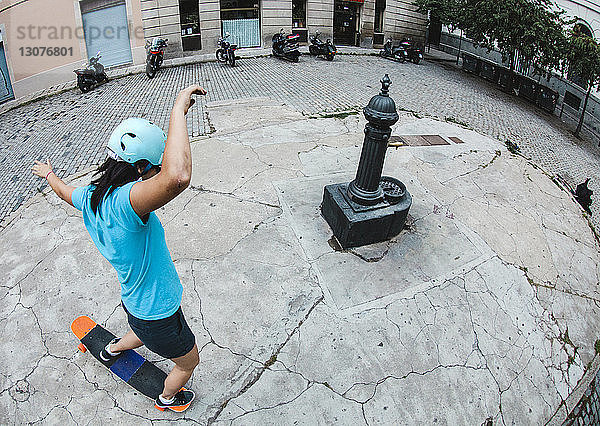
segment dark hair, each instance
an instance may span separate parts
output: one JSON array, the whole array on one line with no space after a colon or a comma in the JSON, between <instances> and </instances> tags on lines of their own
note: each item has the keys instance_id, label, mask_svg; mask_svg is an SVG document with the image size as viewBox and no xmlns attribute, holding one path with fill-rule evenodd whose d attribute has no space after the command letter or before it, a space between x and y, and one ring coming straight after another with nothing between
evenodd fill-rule
<instances>
[{"instance_id":1,"label":"dark hair","mask_svg":"<svg viewBox=\"0 0 600 426\"><path fill-rule=\"evenodd\" d=\"M98 208L105 196L113 192L115 189L138 179L140 175L135 165L122 161L118 161L112 158L108 158L96 171L96 175L101 175L91 182L94 187L91 198L91 207L95 215Z\"/></svg>"}]
</instances>

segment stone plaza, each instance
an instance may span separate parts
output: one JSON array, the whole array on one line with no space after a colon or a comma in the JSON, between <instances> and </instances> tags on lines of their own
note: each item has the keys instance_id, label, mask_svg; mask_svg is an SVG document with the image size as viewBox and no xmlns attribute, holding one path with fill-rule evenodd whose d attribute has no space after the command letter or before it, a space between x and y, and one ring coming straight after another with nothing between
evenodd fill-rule
<instances>
[{"instance_id":1,"label":"stone plaza","mask_svg":"<svg viewBox=\"0 0 600 426\"><path fill-rule=\"evenodd\" d=\"M235 69L208 62L161 70L153 81L140 74L116 79L83 96L72 90L18 107L0 116L2 274L0 320L0 424L154 423L160 421L205 424L561 424L574 405L573 397L584 374L598 368L600 252L595 203L591 220L553 177L559 175L573 185L591 176L590 188L600 194L597 141L575 139L559 120L452 67L428 61L419 65L395 63L367 55L340 55L332 63L304 56L297 65L265 57L243 59ZM149 400L135 392L87 354L79 353L68 324L78 315L86 314L118 335L127 331L115 274L88 237L79 212L63 203L28 171L33 160L51 158L58 174L76 186L88 184L113 127L128 116L143 116L165 127L176 91L195 81L210 92L193 109L187 121L192 141L193 173L191 185L182 195L157 212L165 228L167 242L185 290L182 306L200 347L200 363L190 383L198 398L184 415L156 411ZM413 198L405 230L389 241L346 250L337 247L319 209L325 185L354 179L366 123L361 110L381 87L379 81L387 72L392 80L390 96L395 100L400 118L391 136L438 135L442 144L389 147L383 173L403 181ZM171 364L141 347L140 352L166 371ZM506 150L506 139L520 145L521 156Z\"/></svg>"}]
</instances>

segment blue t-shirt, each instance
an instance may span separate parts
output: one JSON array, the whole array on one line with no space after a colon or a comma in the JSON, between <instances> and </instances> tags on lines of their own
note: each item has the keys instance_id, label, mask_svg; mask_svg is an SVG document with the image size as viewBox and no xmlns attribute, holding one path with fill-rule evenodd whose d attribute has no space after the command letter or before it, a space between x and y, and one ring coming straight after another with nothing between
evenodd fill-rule
<instances>
[{"instance_id":1,"label":"blue t-shirt","mask_svg":"<svg viewBox=\"0 0 600 426\"><path fill-rule=\"evenodd\" d=\"M154 212L150 213L147 223L143 222L134 210L130 201L130 190L136 182L131 182L116 189L101 201L96 214L92 211L90 201L94 186L77 187L72 194L72 203L77 209L82 211L85 226L97 248L116 270L121 287L121 298L127 310L135 317L146 320L155 320L165 318L175 313L181 304L183 289L170 254L166 244L164 230L159 220Z\"/></svg>"}]
</instances>

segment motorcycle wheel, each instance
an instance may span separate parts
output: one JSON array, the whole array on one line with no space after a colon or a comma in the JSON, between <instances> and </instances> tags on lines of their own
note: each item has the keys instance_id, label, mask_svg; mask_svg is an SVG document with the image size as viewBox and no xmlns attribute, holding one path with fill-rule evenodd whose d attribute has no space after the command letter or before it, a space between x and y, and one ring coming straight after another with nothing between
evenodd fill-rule
<instances>
[{"instance_id":1,"label":"motorcycle wheel","mask_svg":"<svg viewBox=\"0 0 600 426\"><path fill-rule=\"evenodd\" d=\"M224 63L228 62L227 61L227 58L223 49L217 49L216 54L216 58L219 62Z\"/></svg>"},{"instance_id":2,"label":"motorcycle wheel","mask_svg":"<svg viewBox=\"0 0 600 426\"><path fill-rule=\"evenodd\" d=\"M414 64L419 64L420 60L421 59L417 56L412 59L412 60Z\"/></svg>"},{"instance_id":3,"label":"motorcycle wheel","mask_svg":"<svg viewBox=\"0 0 600 426\"><path fill-rule=\"evenodd\" d=\"M299 55L296 56L295 56L292 58L292 62L297 62L295 63L299 62Z\"/></svg>"},{"instance_id":4,"label":"motorcycle wheel","mask_svg":"<svg viewBox=\"0 0 600 426\"><path fill-rule=\"evenodd\" d=\"M326 56L326 60L329 61L333 61L335 54L331 53L328 53Z\"/></svg>"},{"instance_id":5,"label":"motorcycle wheel","mask_svg":"<svg viewBox=\"0 0 600 426\"><path fill-rule=\"evenodd\" d=\"M91 89L91 85L87 84L84 82L78 82L78 86L82 93L86 93L90 91Z\"/></svg>"},{"instance_id":6,"label":"motorcycle wheel","mask_svg":"<svg viewBox=\"0 0 600 426\"><path fill-rule=\"evenodd\" d=\"M109 81L108 77L105 72L104 74L103 72L102 78L102 82L106 83L107 82Z\"/></svg>"},{"instance_id":7,"label":"motorcycle wheel","mask_svg":"<svg viewBox=\"0 0 600 426\"><path fill-rule=\"evenodd\" d=\"M228 57L227 59L230 66L233 67L235 66L235 53L232 51L228 53Z\"/></svg>"},{"instance_id":8,"label":"motorcycle wheel","mask_svg":"<svg viewBox=\"0 0 600 426\"><path fill-rule=\"evenodd\" d=\"M146 72L147 76L151 79L154 77L156 73L156 69L154 67L151 63L147 63L146 68Z\"/></svg>"},{"instance_id":9,"label":"motorcycle wheel","mask_svg":"<svg viewBox=\"0 0 600 426\"><path fill-rule=\"evenodd\" d=\"M312 45L309 46L309 51L310 55L314 55L314 56L318 55L318 52L316 46Z\"/></svg>"},{"instance_id":10,"label":"motorcycle wheel","mask_svg":"<svg viewBox=\"0 0 600 426\"><path fill-rule=\"evenodd\" d=\"M380 57L384 58L388 57L387 56L384 50L380 50L379 55Z\"/></svg>"}]
</instances>

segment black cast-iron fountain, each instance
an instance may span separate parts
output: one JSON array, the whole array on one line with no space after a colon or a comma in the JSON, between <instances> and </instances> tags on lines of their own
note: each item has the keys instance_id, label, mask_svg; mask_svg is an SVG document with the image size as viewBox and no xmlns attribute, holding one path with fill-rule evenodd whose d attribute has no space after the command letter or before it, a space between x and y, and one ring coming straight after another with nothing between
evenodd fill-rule
<instances>
[{"instance_id":1,"label":"black cast-iron fountain","mask_svg":"<svg viewBox=\"0 0 600 426\"><path fill-rule=\"evenodd\" d=\"M404 227L412 199L404 184L395 178L381 175L392 127L399 119L394 100L389 96L390 77L386 74L381 81L382 87L380 94L373 97L363 111L368 122L365 128L365 136L356 177L352 182L329 185L325 186L321 210L323 216L330 226L335 236L343 248L356 247L388 240L399 234Z\"/></svg>"}]
</instances>

